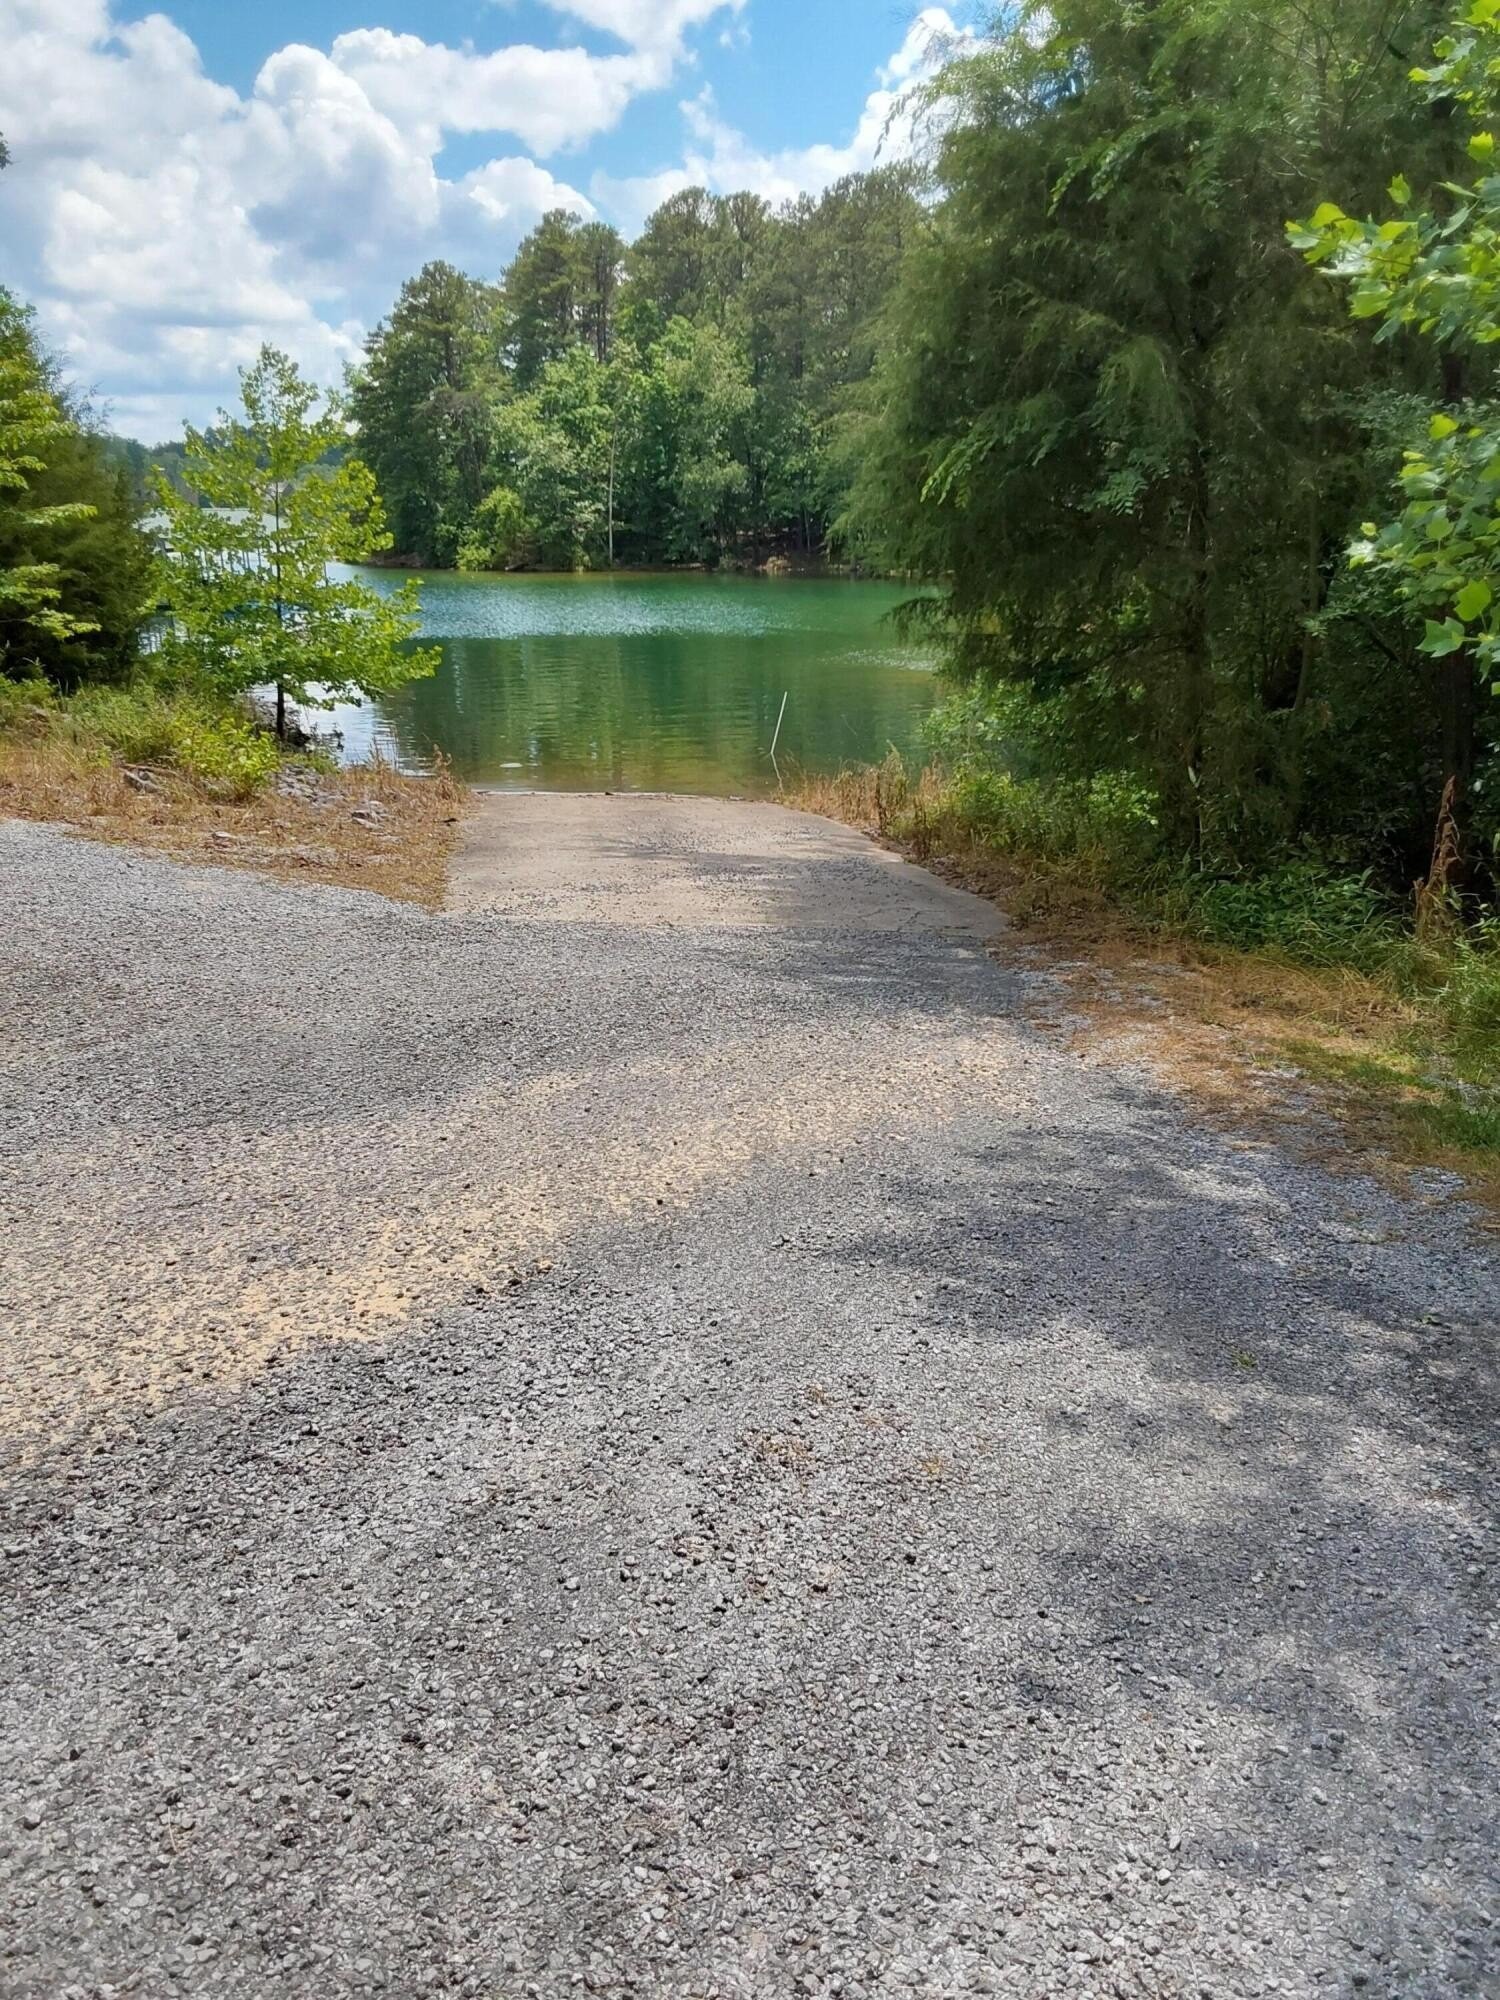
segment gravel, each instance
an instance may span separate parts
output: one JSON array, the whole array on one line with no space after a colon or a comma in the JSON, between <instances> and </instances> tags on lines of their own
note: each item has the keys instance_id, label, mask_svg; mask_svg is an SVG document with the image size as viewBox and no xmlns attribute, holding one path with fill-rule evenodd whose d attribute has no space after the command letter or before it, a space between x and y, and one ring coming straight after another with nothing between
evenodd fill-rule
<instances>
[{"instance_id":1,"label":"gravel","mask_svg":"<svg viewBox=\"0 0 1500 2000\"><path fill-rule=\"evenodd\" d=\"M1494 1257L1452 1196L1401 1197L1202 1124L1147 1077L1067 1048L1021 999L1035 987L956 928L952 901L924 927L919 877L885 932L779 906L777 922L649 924L505 906L446 915L144 859L40 829L0 825L0 1384L0 1909L0 1994L314 2000L346 1995L1004 1995L1016 2000L1356 1994L1414 2000L1495 1992Z\"/></svg>"}]
</instances>

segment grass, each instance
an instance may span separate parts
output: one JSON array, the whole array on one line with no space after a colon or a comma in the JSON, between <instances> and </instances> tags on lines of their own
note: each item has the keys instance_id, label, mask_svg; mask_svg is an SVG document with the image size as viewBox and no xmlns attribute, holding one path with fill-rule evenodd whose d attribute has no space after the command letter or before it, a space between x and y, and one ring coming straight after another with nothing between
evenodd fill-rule
<instances>
[{"instance_id":1,"label":"grass","mask_svg":"<svg viewBox=\"0 0 1500 2000\"><path fill-rule=\"evenodd\" d=\"M1342 1160L1375 1167L1436 1167L1462 1176L1478 1199L1500 1212L1500 928L1420 943L1364 881L1331 880L1304 866L1244 882L1146 881L1135 801L1077 787L1047 812L1035 795L1008 783L965 786L934 764L912 774L894 756L884 764L801 781L787 788L786 802L860 828L1002 906L1019 941L1061 965L1097 1035L1110 1037L1233 1122L1306 1129L1313 1109L1336 1114Z\"/></svg>"},{"instance_id":2,"label":"grass","mask_svg":"<svg viewBox=\"0 0 1500 2000\"><path fill-rule=\"evenodd\" d=\"M64 701L36 683L0 683L0 816L58 824L83 837L139 847L180 860L212 863L302 882L368 889L391 898L436 907L444 897L448 860L465 807L463 790L444 773L432 780L409 779L384 762L337 770L325 759L288 754L247 716L149 686L88 690Z\"/></svg>"}]
</instances>

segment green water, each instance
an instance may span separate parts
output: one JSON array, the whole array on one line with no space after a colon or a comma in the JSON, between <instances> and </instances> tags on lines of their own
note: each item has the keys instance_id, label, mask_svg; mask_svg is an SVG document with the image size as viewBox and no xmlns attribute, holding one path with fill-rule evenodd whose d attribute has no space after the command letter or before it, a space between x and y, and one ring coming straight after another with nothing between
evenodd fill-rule
<instances>
[{"instance_id":1,"label":"green water","mask_svg":"<svg viewBox=\"0 0 1500 2000\"><path fill-rule=\"evenodd\" d=\"M780 772L823 772L915 747L936 693L931 658L919 642L900 637L887 615L913 594L904 586L873 582L692 575L548 577L474 577L422 575L423 636L442 645L438 675L374 706L337 711L347 755L355 759L377 746L406 769L428 769L439 750L463 779L485 786L563 790L646 790L715 795L770 793L778 786L770 750L783 695L788 698L778 751ZM364 574L378 588L394 588L399 580L379 571Z\"/></svg>"}]
</instances>

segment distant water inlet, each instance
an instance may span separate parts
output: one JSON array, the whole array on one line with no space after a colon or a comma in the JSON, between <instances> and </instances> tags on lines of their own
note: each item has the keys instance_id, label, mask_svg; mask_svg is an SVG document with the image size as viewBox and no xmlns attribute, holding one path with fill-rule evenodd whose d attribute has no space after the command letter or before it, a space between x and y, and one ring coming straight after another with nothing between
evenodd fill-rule
<instances>
[{"instance_id":1,"label":"distant water inlet","mask_svg":"<svg viewBox=\"0 0 1500 2000\"><path fill-rule=\"evenodd\" d=\"M899 632L889 615L913 594L903 585L842 580L672 575L506 577L422 575L424 640L442 645L438 675L384 702L336 711L347 757L356 759L376 748L411 771L429 768L440 752L469 783L515 789L654 791L724 796L774 794L778 782L770 751L785 696L777 756L780 769L823 772L919 747L922 723L937 696L931 651ZM402 578L380 571L362 573L379 588L395 588Z\"/></svg>"}]
</instances>

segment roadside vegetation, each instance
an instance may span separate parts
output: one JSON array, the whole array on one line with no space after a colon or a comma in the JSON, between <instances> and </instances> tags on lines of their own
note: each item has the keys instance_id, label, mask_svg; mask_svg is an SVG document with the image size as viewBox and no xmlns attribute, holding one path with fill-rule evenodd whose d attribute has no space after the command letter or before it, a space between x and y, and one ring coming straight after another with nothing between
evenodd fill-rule
<instances>
[{"instance_id":1,"label":"roadside vegetation","mask_svg":"<svg viewBox=\"0 0 1500 2000\"><path fill-rule=\"evenodd\" d=\"M433 263L407 284L339 399L322 399L273 353L245 374L243 412L156 454L100 440L47 367L20 307L0 303L0 674L14 684L0 716L10 774L87 755L189 784L228 809L281 784L289 755L245 705L270 688L277 722L327 691L386 691L433 664L413 643L415 599L327 575L353 557L476 569L841 558L921 581L908 615L946 664L927 771L862 772L812 786L806 799L1003 890L1017 920L1158 966L1228 1021L1256 1062L1346 1086L1412 1149L1494 1170L1500 1155L1500 407L1494 365L1500 349L1500 0L1017 0L961 46L907 107L931 152L776 209L752 195L674 194L629 247L605 224L549 214L494 283ZM140 529L143 474L167 527L155 549Z\"/></svg>"}]
</instances>

